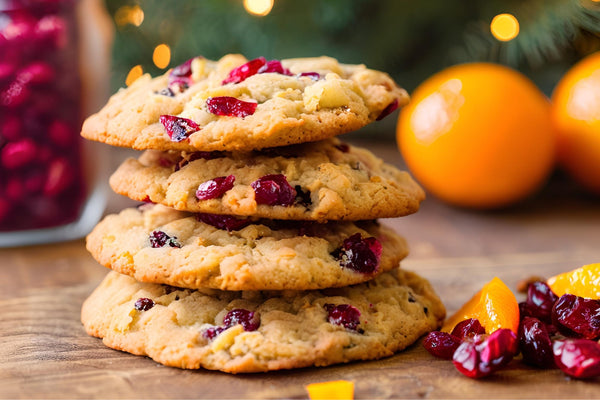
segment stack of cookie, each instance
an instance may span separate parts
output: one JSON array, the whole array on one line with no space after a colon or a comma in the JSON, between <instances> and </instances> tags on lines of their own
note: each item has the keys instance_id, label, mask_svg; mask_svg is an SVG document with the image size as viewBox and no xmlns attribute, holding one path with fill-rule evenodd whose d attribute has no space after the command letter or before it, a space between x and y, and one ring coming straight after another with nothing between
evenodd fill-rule
<instances>
[{"instance_id":1,"label":"stack of cookie","mask_svg":"<svg viewBox=\"0 0 600 400\"><path fill-rule=\"evenodd\" d=\"M407 95L385 74L357 65L344 65L329 57L277 61L260 58L249 61L238 55L229 55L215 62L197 56L156 79L145 76L113 96L107 105L83 124L83 137L144 151L139 158L126 160L110 178L112 190L145 204L104 218L87 238L87 248L98 262L113 270L82 306L82 321L88 334L102 338L106 346L136 354L147 355L162 364L184 368L203 368L234 372L254 372L379 358L394 354L439 325L446 312L427 281L398 267L408 252L404 238L377 222L378 218L397 217L416 212L425 194L409 175L382 161L366 150L346 144L334 137L381 118L408 101Z\"/></svg>"}]
</instances>

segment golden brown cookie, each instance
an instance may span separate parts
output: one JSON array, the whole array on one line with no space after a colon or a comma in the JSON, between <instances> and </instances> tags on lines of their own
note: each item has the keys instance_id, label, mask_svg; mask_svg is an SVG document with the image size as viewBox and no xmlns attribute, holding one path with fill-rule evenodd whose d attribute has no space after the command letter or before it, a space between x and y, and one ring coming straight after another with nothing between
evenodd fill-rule
<instances>
[{"instance_id":1,"label":"golden brown cookie","mask_svg":"<svg viewBox=\"0 0 600 400\"><path fill-rule=\"evenodd\" d=\"M190 290L155 284L140 283L127 276L111 271L100 285L83 304L82 321L88 334L102 338L105 346L139 355L146 355L165 365L188 369L203 368L235 373L263 371L325 365L386 357L409 346L426 333L439 327L445 315L444 307L428 282L414 273L397 270L381 275L370 282L348 287L318 291L248 292L230 292L214 290Z\"/></svg>"},{"instance_id":2,"label":"golden brown cookie","mask_svg":"<svg viewBox=\"0 0 600 400\"><path fill-rule=\"evenodd\" d=\"M356 130L407 103L408 95L387 74L369 69L362 65L346 65L328 57L268 61L262 58L249 61L241 55L227 55L216 62L197 57L154 79L146 75L134 82L131 86L116 93L102 110L88 118L83 125L82 135L86 138L113 145L138 149L201 151L246 151L318 140Z\"/></svg>"}]
</instances>

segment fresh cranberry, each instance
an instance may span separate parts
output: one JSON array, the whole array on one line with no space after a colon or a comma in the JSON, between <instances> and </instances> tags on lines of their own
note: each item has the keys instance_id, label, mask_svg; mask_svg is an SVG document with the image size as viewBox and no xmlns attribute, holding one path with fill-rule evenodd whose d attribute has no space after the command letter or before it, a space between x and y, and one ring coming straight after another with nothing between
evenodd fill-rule
<instances>
[{"instance_id":1,"label":"fresh cranberry","mask_svg":"<svg viewBox=\"0 0 600 400\"><path fill-rule=\"evenodd\" d=\"M298 75L300 77L307 77L313 80L314 81L318 81L321 77L321 75L319 73L315 72L303 72Z\"/></svg>"},{"instance_id":2,"label":"fresh cranberry","mask_svg":"<svg viewBox=\"0 0 600 400\"><path fill-rule=\"evenodd\" d=\"M28 65L20 71L18 73L16 79L19 82L24 85L33 84L44 84L52 81L55 75L54 69L48 64L40 61L36 61Z\"/></svg>"},{"instance_id":3,"label":"fresh cranberry","mask_svg":"<svg viewBox=\"0 0 600 400\"><path fill-rule=\"evenodd\" d=\"M15 71L15 66L12 64L5 62L0 62L0 83L7 80L12 77Z\"/></svg>"},{"instance_id":4,"label":"fresh cranberry","mask_svg":"<svg viewBox=\"0 0 600 400\"><path fill-rule=\"evenodd\" d=\"M0 136L7 140L12 141L17 141L22 138L24 134L23 129L23 124L18 116L14 115L5 115L0 122Z\"/></svg>"},{"instance_id":5,"label":"fresh cranberry","mask_svg":"<svg viewBox=\"0 0 600 400\"><path fill-rule=\"evenodd\" d=\"M39 41L46 45L49 45L54 48L59 49L64 48L67 44L68 39L67 34L67 27L64 19L56 15L46 15L37 22L34 32Z\"/></svg>"},{"instance_id":6,"label":"fresh cranberry","mask_svg":"<svg viewBox=\"0 0 600 400\"><path fill-rule=\"evenodd\" d=\"M533 365L544 368L550 368L554 367L554 359L552 351L552 343L545 324L537 318L530 317L526 317L520 322L518 336L520 345L520 349L522 353L524 362Z\"/></svg>"},{"instance_id":7,"label":"fresh cranberry","mask_svg":"<svg viewBox=\"0 0 600 400\"><path fill-rule=\"evenodd\" d=\"M244 64L231 70L228 76L222 83L224 85L228 83L239 83L251 76L257 74L260 69L266 64L266 59L263 57L259 57L259 58L251 60Z\"/></svg>"},{"instance_id":8,"label":"fresh cranberry","mask_svg":"<svg viewBox=\"0 0 600 400\"><path fill-rule=\"evenodd\" d=\"M189 119L174 116L170 115L161 115L159 119L160 123L164 126L171 140L171 141L178 142L182 141L186 139L193 133L200 130L200 126L195 122Z\"/></svg>"},{"instance_id":9,"label":"fresh cranberry","mask_svg":"<svg viewBox=\"0 0 600 400\"><path fill-rule=\"evenodd\" d=\"M26 175L24 179L24 187L26 191L30 194L36 194L42 191L46 180L46 176L45 172L39 171L35 171Z\"/></svg>"},{"instance_id":10,"label":"fresh cranberry","mask_svg":"<svg viewBox=\"0 0 600 400\"><path fill-rule=\"evenodd\" d=\"M251 183L251 187L254 189L255 195L255 200L257 204L289 206L293 205L296 199L297 194L295 189L289 184L285 176L280 174L273 174L269 175L266 175Z\"/></svg>"},{"instance_id":11,"label":"fresh cranberry","mask_svg":"<svg viewBox=\"0 0 600 400\"><path fill-rule=\"evenodd\" d=\"M31 139L27 138L14 142L9 142L0 150L0 162L2 166L7 169L14 169L19 168L29 163L36 158L37 148L36 143Z\"/></svg>"},{"instance_id":12,"label":"fresh cranberry","mask_svg":"<svg viewBox=\"0 0 600 400\"><path fill-rule=\"evenodd\" d=\"M203 337L204 337L209 340L212 340L225 330L225 328L220 326L214 326L206 329L202 332Z\"/></svg>"},{"instance_id":13,"label":"fresh cranberry","mask_svg":"<svg viewBox=\"0 0 600 400\"><path fill-rule=\"evenodd\" d=\"M19 177L10 177L6 184L4 196L16 203L17 203L23 199L25 195L25 187L22 181Z\"/></svg>"},{"instance_id":14,"label":"fresh cranberry","mask_svg":"<svg viewBox=\"0 0 600 400\"><path fill-rule=\"evenodd\" d=\"M4 38L9 42L20 45L24 45L32 40L34 36L35 25L36 21L30 17L24 17L20 18L15 18L9 23L5 26L1 33Z\"/></svg>"},{"instance_id":15,"label":"fresh cranberry","mask_svg":"<svg viewBox=\"0 0 600 400\"><path fill-rule=\"evenodd\" d=\"M566 340L556 340L553 344L553 352L556 365L565 373L573 377L582 379L589 378L600 377L600 344L594 340L584 339L568 339Z\"/></svg>"},{"instance_id":16,"label":"fresh cranberry","mask_svg":"<svg viewBox=\"0 0 600 400\"><path fill-rule=\"evenodd\" d=\"M528 287L528 293L526 303L530 305L529 312L533 312L535 317L542 321L549 323L551 322L552 309L558 298L546 283L541 281L532 282Z\"/></svg>"},{"instance_id":17,"label":"fresh cranberry","mask_svg":"<svg viewBox=\"0 0 600 400\"><path fill-rule=\"evenodd\" d=\"M595 339L600 338L600 300L583 298L570 294L565 294L556 302L552 311L552 319L553 323L561 332L567 336L581 337L587 339Z\"/></svg>"},{"instance_id":18,"label":"fresh cranberry","mask_svg":"<svg viewBox=\"0 0 600 400\"><path fill-rule=\"evenodd\" d=\"M379 121L381 120L390 114L398 108L398 99L395 99L394 101L387 106L386 107L375 120Z\"/></svg>"},{"instance_id":19,"label":"fresh cranberry","mask_svg":"<svg viewBox=\"0 0 600 400\"><path fill-rule=\"evenodd\" d=\"M221 116L233 116L242 118L254 114L257 107L257 102L248 102L239 100L233 97L225 96L221 96L219 97L211 97L206 100L207 109L210 113Z\"/></svg>"},{"instance_id":20,"label":"fresh cranberry","mask_svg":"<svg viewBox=\"0 0 600 400\"><path fill-rule=\"evenodd\" d=\"M72 183L75 178L75 174L73 170L72 162L65 158L61 157L51 161L48 167L46 181L43 190L44 194L48 196L55 196L66 190Z\"/></svg>"},{"instance_id":21,"label":"fresh cranberry","mask_svg":"<svg viewBox=\"0 0 600 400\"><path fill-rule=\"evenodd\" d=\"M328 313L328 322L336 325L340 325L349 330L355 331L361 333L365 332L359 327L360 322L359 318L361 314L357 308L351 305L347 304L336 305L332 304L325 304L324 308Z\"/></svg>"},{"instance_id":22,"label":"fresh cranberry","mask_svg":"<svg viewBox=\"0 0 600 400\"><path fill-rule=\"evenodd\" d=\"M67 147L73 144L76 139L76 134L75 130L71 128L67 122L60 120L55 120L48 126L48 136L52 142L56 144L61 147Z\"/></svg>"},{"instance_id":23,"label":"fresh cranberry","mask_svg":"<svg viewBox=\"0 0 600 400\"><path fill-rule=\"evenodd\" d=\"M9 215L12 208L12 204L8 199L0 198L0 222L1 222Z\"/></svg>"},{"instance_id":24,"label":"fresh cranberry","mask_svg":"<svg viewBox=\"0 0 600 400\"><path fill-rule=\"evenodd\" d=\"M424 338L423 345L427 351L435 357L451 360L454 353L461 343L461 339L453 335L446 332L436 331L432 331Z\"/></svg>"},{"instance_id":25,"label":"fresh cranberry","mask_svg":"<svg viewBox=\"0 0 600 400\"><path fill-rule=\"evenodd\" d=\"M151 233L149 238L150 242L152 248L161 248L167 245L171 246L169 247L180 248L181 246L176 237L172 237L168 235L164 232L159 230L156 230Z\"/></svg>"},{"instance_id":26,"label":"fresh cranberry","mask_svg":"<svg viewBox=\"0 0 600 400\"><path fill-rule=\"evenodd\" d=\"M152 299L148 298L138 298L135 303L134 306L136 310L141 311L147 311L154 307L155 303Z\"/></svg>"},{"instance_id":27,"label":"fresh cranberry","mask_svg":"<svg viewBox=\"0 0 600 400\"><path fill-rule=\"evenodd\" d=\"M31 96L31 92L26 86L19 82L16 81L9 84L4 90L0 91L0 105L8 107L17 107L23 104Z\"/></svg>"},{"instance_id":28,"label":"fresh cranberry","mask_svg":"<svg viewBox=\"0 0 600 400\"><path fill-rule=\"evenodd\" d=\"M227 328L240 324L242 325L245 331L254 331L258 329L260 325L260 318L258 313L244 309L233 309L226 314L223 321L223 325Z\"/></svg>"},{"instance_id":29,"label":"fresh cranberry","mask_svg":"<svg viewBox=\"0 0 600 400\"><path fill-rule=\"evenodd\" d=\"M357 233L344 240L342 246L331 254L340 261L340 265L345 268L349 268L361 273L368 274L374 273L378 269L382 248L381 244L375 237L363 238L360 233Z\"/></svg>"},{"instance_id":30,"label":"fresh cranberry","mask_svg":"<svg viewBox=\"0 0 600 400\"><path fill-rule=\"evenodd\" d=\"M224 215L204 213L197 213L196 218L197 220L217 228L220 229L227 230L228 232L235 231L242 229L247 226L251 224L252 221L249 219L243 219L230 215Z\"/></svg>"},{"instance_id":31,"label":"fresh cranberry","mask_svg":"<svg viewBox=\"0 0 600 400\"><path fill-rule=\"evenodd\" d=\"M457 337L462 340L462 339L471 338L477 335L481 335L486 333L484 327L480 323L478 319L471 318L462 321L457 324L453 329L451 333L452 335Z\"/></svg>"},{"instance_id":32,"label":"fresh cranberry","mask_svg":"<svg viewBox=\"0 0 600 400\"><path fill-rule=\"evenodd\" d=\"M453 362L456 368L464 375L471 378L480 378L488 375L505 366L518 353L518 343L516 335L509 329L499 329L488 336L484 335L478 335L470 339L466 339L456 350L453 355Z\"/></svg>"},{"instance_id":33,"label":"fresh cranberry","mask_svg":"<svg viewBox=\"0 0 600 400\"><path fill-rule=\"evenodd\" d=\"M232 189L235 181L235 177L236 176L232 175L227 176L217 177L210 180L204 182L199 185L195 195L198 200L206 200L218 198L222 196L228 191Z\"/></svg>"}]
</instances>

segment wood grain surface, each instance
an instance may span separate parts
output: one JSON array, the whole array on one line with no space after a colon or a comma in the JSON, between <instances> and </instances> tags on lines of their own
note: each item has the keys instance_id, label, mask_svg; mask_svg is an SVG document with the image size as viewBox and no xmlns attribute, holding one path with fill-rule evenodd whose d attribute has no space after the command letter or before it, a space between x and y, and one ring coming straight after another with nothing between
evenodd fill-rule
<instances>
[{"instance_id":1,"label":"wood grain surface","mask_svg":"<svg viewBox=\"0 0 600 400\"><path fill-rule=\"evenodd\" d=\"M471 380L460 375L449 362L433 358L418 343L400 354L383 360L320 368L309 368L260 374L230 375L218 372L181 370L162 366L145 357L134 356L107 348L99 340L86 335L79 321L81 303L108 271L97 264L85 250L83 239L66 243L0 250L0 398L307 398L305 387L308 383L339 379L354 380L356 387L355 398L554 398L587 399L600 398L600 379L581 381L568 378L558 370L538 370L513 361L507 369L483 380ZM425 201L419 213L408 217L383 221L408 239L412 253L401 265L430 279L449 311L454 311L494 276L499 276L514 291L519 281L532 275L548 276L589 263L600 261L600 200L583 194L563 176L557 175L539 195L516 207L497 212L473 212L449 207L432 198ZM392 145L370 145L382 157L396 164L402 162ZM116 211L129 202L112 196L109 210Z\"/></svg>"}]
</instances>

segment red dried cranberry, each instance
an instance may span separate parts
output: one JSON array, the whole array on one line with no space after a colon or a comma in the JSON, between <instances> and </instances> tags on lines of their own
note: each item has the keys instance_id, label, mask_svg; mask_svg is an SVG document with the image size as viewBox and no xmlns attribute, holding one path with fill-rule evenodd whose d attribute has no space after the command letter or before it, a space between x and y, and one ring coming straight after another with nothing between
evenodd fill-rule
<instances>
[{"instance_id":1,"label":"red dried cranberry","mask_svg":"<svg viewBox=\"0 0 600 400\"><path fill-rule=\"evenodd\" d=\"M46 196L55 196L64 191L70 186L75 178L75 173L73 170L72 162L65 158L58 158L51 161L48 167L46 180L43 191Z\"/></svg>"},{"instance_id":2,"label":"red dried cranberry","mask_svg":"<svg viewBox=\"0 0 600 400\"><path fill-rule=\"evenodd\" d=\"M270 174L262 177L252 183L251 186L254 190L255 194L255 200L257 204L289 206L293 205L297 195L296 191L288 182L285 176L280 174Z\"/></svg>"},{"instance_id":3,"label":"red dried cranberry","mask_svg":"<svg viewBox=\"0 0 600 400\"><path fill-rule=\"evenodd\" d=\"M386 107L380 114L376 119L376 121L380 121L381 120L390 114L398 108L398 99L396 99Z\"/></svg>"},{"instance_id":4,"label":"red dried cranberry","mask_svg":"<svg viewBox=\"0 0 600 400\"><path fill-rule=\"evenodd\" d=\"M239 100L233 97L225 96L221 96L219 97L211 97L206 100L207 109L210 113L221 116L233 116L242 118L254 114L257 107L257 102L248 102Z\"/></svg>"},{"instance_id":5,"label":"red dried cranberry","mask_svg":"<svg viewBox=\"0 0 600 400\"><path fill-rule=\"evenodd\" d=\"M518 351L518 343L516 335L509 329L499 329L488 336L482 335L478 335L470 339L466 339L456 350L453 355L453 363L458 370L467 377L474 378L478 378L486 376L501 368L509 362Z\"/></svg>"},{"instance_id":6,"label":"red dried cranberry","mask_svg":"<svg viewBox=\"0 0 600 400\"><path fill-rule=\"evenodd\" d=\"M204 182L199 185L195 195L198 200L205 200L218 198L224 195L228 191L232 189L235 181L235 175L230 175L228 176L218 177Z\"/></svg>"},{"instance_id":7,"label":"red dried cranberry","mask_svg":"<svg viewBox=\"0 0 600 400\"><path fill-rule=\"evenodd\" d=\"M568 339L566 340L556 340L553 344L553 352L556 365L565 373L573 377L582 379L589 378L600 377L600 344L594 340L584 339Z\"/></svg>"},{"instance_id":8,"label":"red dried cranberry","mask_svg":"<svg viewBox=\"0 0 600 400\"><path fill-rule=\"evenodd\" d=\"M225 328L218 326L214 326L206 329L202 332L203 337L204 337L209 340L212 340L225 330Z\"/></svg>"},{"instance_id":9,"label":"red dried cranberry","mask_svg":"<svg viewBox=\"0 0 600 400\"><path fill-rule=\"evenodd\" d=\"M257 74L260 69L266 64L266 60L263 56L255 59L251 60L244 64L231 70L227 78L221 82L223 85L229 83L239 83L251 76Z\"/></svg>"},{"instance_id":10,"label":"red dried cranberry","mask_svg":"<svg viewBox=\"0 0 600 400\"><path fill-rule=\"evenodd\" d=\"M360 233L357 233L344 240L342 247L336 250L332 255L339 260L342 267L349 268L361 273L368 274L374 273L378 269L382 248L381 244L375 237L363 238Z\"/></svg>"},{"instance_id":11,"label":"red dried cranberry","mask_svg":"<svg viewBox=\"0 0 600 400\"><path fill-rule=\"evenodd\" d=\"M347 304L336 305L332 304L324 304L324 308L328 313L328 322L336 325L340 325L349 330L355 331L361 333L365 332L359 328L360 321L359 318L361 314L357 308L351 305Z\"/></svg>"},{"instance_id":12,"label":"red dried cranberry","mask_svg":"<svg viewBox=\"0 0 600 400\"><path fill-rule=\"evenodd\" d=\"M536 318L547 323L551 322L552 309L558 298L552 291L548 285L545 282L537 281L532 283L528 287L528 294L526 303L530 305L527 312L532 312Z\"/></svg>"},{"instance_id":13,"label":"red dried cranberry","mask_svg":"<svg viewBox=\"0 0 600 400\"><path fill-rule=\"evenodd\" d=\"M171 247L180 248L181 244L177 241L175 236L171 237L164 232L159 230L156 230L151 233L149 238L150 242L152 248L160 248L166 246L167 244Z\"/></svg>"},{"instance_id":14,"label":"red dried cranberry","mask_svg":"<svg viewBox=\"0 0 600 400\"><path fill-rule=\"evenodd\" d=\"M303 72L298 75L300 77L308 77L314 81L318 81L321 77L322 76L318 73L316 72Z\"/></svg>"},{"instance_id":15,"label":"red dried cranberry","mask_svg":"<svg viewBox=\"0 0 600 400\"><path fill-rule=\"evenodd\" d=\"M526 317L520 322L518 336L523 359L525 363L544 368L554 368L554 359L552 351L552 343L545 324L537 318L530 317Z\"/></svg>"},{"instance_id":16,"label":"red dried cranberry","mask_svg":"<svg viewBox=\"0 0 600 400\"><path fill-rule=\"evenodd\" d=\"M224 318L223 323L224 327L227 328L240 324L241 324L245 331L253 331L257 330L260 325L260 318L258 313L244 309L234 309L229 311Z\"/></svg>"},{"instance_id":17,"label":"red dried cranberry","mask_svg":"<svg viewBox=\"0 0 600 400\"><path fill-rule=\"evenodd\" d=\"M191 77L192 73L191 65L194 58L192 58L173 68L169 74L168 79L168 88L169 92L165 95L174 96L174 91L178 92L182 92L189 87L192 83Z\"/></svg>"},{"instance_id":18,"label":"red dried cranberry","mask_svg":"<svg viewBox=\"0 0 600 400\"><path fill-rule=\"evenodd\" d=\"M232 231L236 231L242 229L247 226L251 224L252 221L249 219L242 219L234 216L228 215L223 215L204 213L197 213L196 218L197 220L217 228L227 230L228 232Z\"/></svg>"},{"instance_id":19,"label":"red dried cranberry","mask_svg":"<svg viewBox=\"0 0 600 400\"><path fill-rule=\"evenodd\" d=\"M192 120L184 118L174 116L170 115L161 115L159 119L161 124L164 126L171 140L171 141L178 142L188 138L191 134L199 130L200 130L200 126Z\"/></svg>"},{"instance_id":20,"label":"red dried cranberry","mask_svg":"<svg viewBox=\"0 0 600 400\"><path fill-rule=\"evenodd\" d=\"M259 74L264 73L276 73L286 75L291 75L291 73L288 68L284 68L279 60L271 60L269 61L268 61L259 69L257 73Z\"/></svg>"},{"instance_id":21,"label":"red dried cranberry","mask_svg":"<svg viewBox=\"0 0 600 400\"><path fill-rule=\"evenodd\" d=\"M461 339L453 335L446 332L436 331L432 331L424 338L423 345L427 351L435 357L451 360L454 353L461 343Z\"/></svg>"},{"instance_id":22,"label":"red dried cranberry","mask_svg":"<svg viewBox=\"0 0 600 400\"><path fill-rule=\"evenodd\" d=\"M37 147L34 141L28 138L14 142L10 142L5 145L0 152L0 162L3 167L7 169L15 169L23 166L29 163L36 158Z\"/></svg>"},{"instance_id":23,"label":"red dried cranberry","mask_svg":"<svg viewBox=\"0 0 600 400\"><path fill-rule=\"evenodd\" d=\"M451 334L461 339L471 338L477 335L481 335L486 333L484 327L480 323L478 319L471 318L462 321L457 324L452 330Z\"/></svg>"},{"instance_id":24,"label":"red dried cranberry","mask_svg":"<svg viewBox=\"0 0 600 400\"><path fill-rule=\"evenodd\" d=\"M136 310L141 311L147 311L154 307L155 304L153 300L149 298L138 298L135 303L134 306Z\"/></svg>"},{"instance_id":25,"label":"red dried cranberry","mask_svg":"<svg viewBox=\"0 0 600 400\"><path fill-rule=\"evenodd\" d=\"M44 62L38 61L32 63L28 65L19 72L16 79L19 82L24 85L31 84L43 84L52 81L55 75L54 69L50 65Z\"/></svg>"},{"instance_id":26,"label":"red dried cranberry","mask_svg":"<svg viewBox=\"0 0 600 400\"><path fill-rule=\"evenodd\" d=\"M583 298L570 294L565 294L556 302L552 311L552 319L553 323L561 332L567 336L581 337L587 339L595 339L600 338L600 300Z\"/></svg>"}]
</instances>

